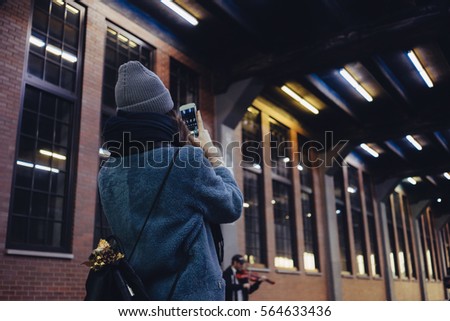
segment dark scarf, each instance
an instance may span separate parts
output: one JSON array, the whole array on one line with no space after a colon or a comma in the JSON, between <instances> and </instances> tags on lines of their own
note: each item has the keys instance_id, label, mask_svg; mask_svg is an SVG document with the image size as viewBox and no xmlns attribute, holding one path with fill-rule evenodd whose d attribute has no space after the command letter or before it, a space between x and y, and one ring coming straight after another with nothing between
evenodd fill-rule
<instances>
[{"instance_id":1,"label":"dark scarf","mask_svg":"<svg viewBox=\"0 0 450 321\"><path fill-rule=\"evenodd\" d=\"M179 146L179 141L177 133L179 132L177 121L170 117L164 114L145 112L132 112L118 111L116 116L109 119L105 125L103 135L107 149L111 152L111 156L117 157L124 156L152 149L156 147L171 145Z\"/></svg>"}]
</instances>

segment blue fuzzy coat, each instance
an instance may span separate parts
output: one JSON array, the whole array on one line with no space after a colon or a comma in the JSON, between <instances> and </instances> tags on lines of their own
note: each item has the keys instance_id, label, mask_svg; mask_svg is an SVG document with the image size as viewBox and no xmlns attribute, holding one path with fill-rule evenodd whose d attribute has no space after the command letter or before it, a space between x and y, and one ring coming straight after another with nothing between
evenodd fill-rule
<instances>
[{"instance_id":1,"label":"blue fuzzy coat","mask_svg":"<svg viewBox=\"0 0 450 321\"><path fill-rule=\"evenodd\" d=\"M141 277L152 300L166 300L176 275L186 256L186 251L190 247L190 257L188 265L181 275L172 299L177 300L224 300L225 287L208 222L219 223L230 223L236 221L241 215L243 200L242 195L230 171L224 167L212 168L201 149L191 146L186 146L181 148L156 207L148 222L131 261L132 266ZM164 147L122 158L112 158L103 164L98 177L99 190L104 211L114 234L122 241L126 253L130 253L133 245L148 213L153 200L175 151L175 147Z\"/></svg>"}]
</instances>

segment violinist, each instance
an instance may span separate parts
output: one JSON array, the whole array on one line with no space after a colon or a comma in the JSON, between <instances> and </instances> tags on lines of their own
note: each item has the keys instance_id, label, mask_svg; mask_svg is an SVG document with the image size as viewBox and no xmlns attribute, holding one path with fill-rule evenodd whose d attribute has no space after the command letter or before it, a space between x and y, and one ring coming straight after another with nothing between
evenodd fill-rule
<instances>
[{"instance_id":1,"label":"violinist","mask_svg":"<svg viewBox=\"0 0 450 321\"><path fill-rule=\"evenodd\" d=\"M246 262L243 256L239 254L237 254L232 257L231 264L223 273L223 277L225 281L226 285L225 298L228 301L248 301L250 294L259 289L260 284L264 281L265 277L259 277L256 279L251 279L246 275L243 274Z\"/></svg>"}]
</instances>

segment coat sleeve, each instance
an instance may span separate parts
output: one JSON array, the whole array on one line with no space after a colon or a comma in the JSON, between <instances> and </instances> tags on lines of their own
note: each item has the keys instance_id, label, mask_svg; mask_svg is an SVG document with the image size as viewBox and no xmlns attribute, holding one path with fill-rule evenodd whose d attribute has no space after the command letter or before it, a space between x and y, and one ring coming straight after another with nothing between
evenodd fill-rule
<instances>
[{"instance_id":1,"label":"coat sleeve","mask_svg":"<svg viewBox=\"0 0 450 321\"><path fill-rule=\"evenodd\" d=\"M194 167L195 175L194 189L196 204L200 209L207 221L218 224L235 222L240 217L243 205L243 196L231 172L225 167L219 167L213 168L207 159L203 155L203 151L199 148L192 148L189 156L195 158L190 160L191 165Z\"/></svg>"}]
</instances>

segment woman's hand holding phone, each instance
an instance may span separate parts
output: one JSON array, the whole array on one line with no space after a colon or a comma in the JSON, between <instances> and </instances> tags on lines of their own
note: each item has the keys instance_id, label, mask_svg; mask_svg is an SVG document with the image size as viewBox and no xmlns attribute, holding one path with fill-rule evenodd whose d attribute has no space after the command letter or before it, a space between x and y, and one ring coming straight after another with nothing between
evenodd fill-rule
<instances>
[{"instance_id":1,"label":"woman's hand holding phone","mask_svg":"<svg viewBox=\"0 0 450 321\"><path fill-rule=\"evenodd\" d=\"M193 144L202 148L206 157L207 157L211 164L215 167L220 166L224 166L224 162L220 150L213 144L208 130L205 130L200 111L197 111L198 135L196 138L194 134L188 135L192 143Z\"/></svg>"}]
</instances>

